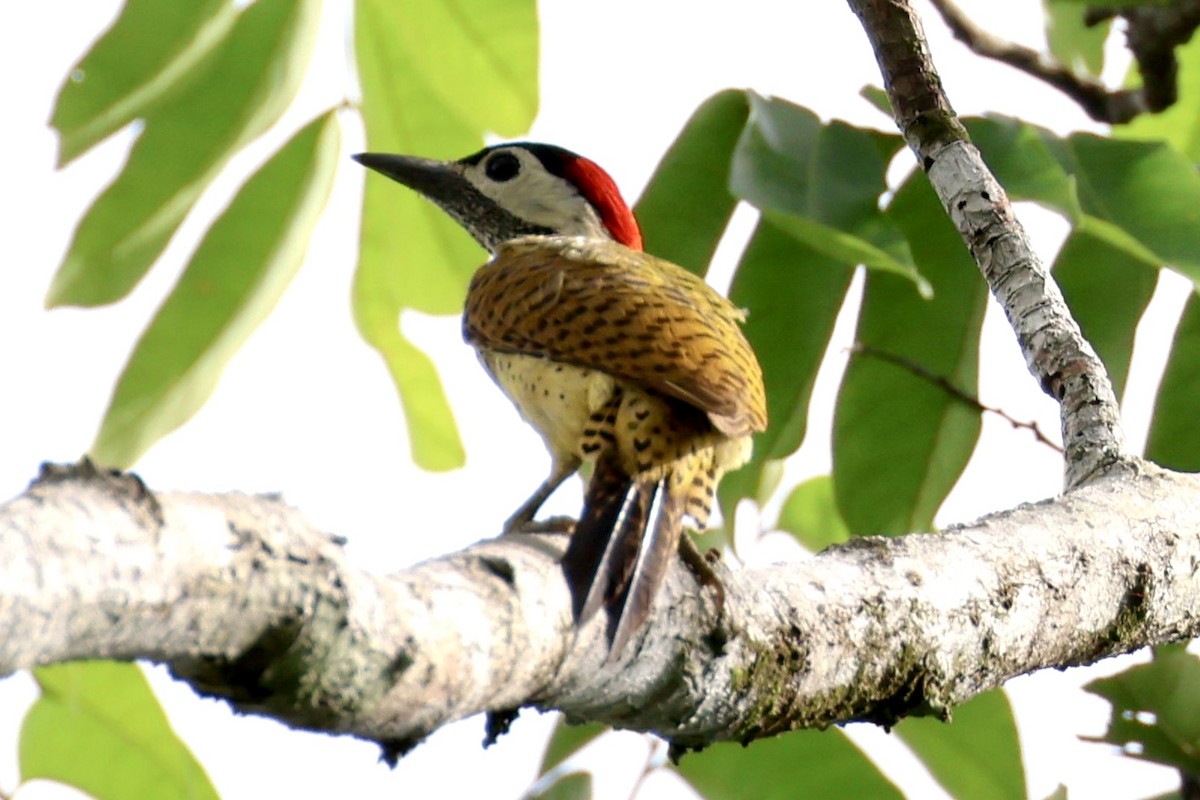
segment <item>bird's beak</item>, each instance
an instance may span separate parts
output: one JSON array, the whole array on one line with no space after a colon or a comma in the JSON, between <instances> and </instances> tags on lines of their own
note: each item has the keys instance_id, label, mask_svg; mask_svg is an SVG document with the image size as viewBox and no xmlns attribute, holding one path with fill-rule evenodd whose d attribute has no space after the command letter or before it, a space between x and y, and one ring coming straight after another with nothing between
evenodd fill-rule
<instances>
[{"instance_id":1,"label":"bird's beak","mask_svg":"<svg viewBox=\"0 0 1200 800\"><path fill-rule=\"evenodd\" d=\"M473 185L466 175L467 166L458 162L445 162L410 156L373 153L363 153L352 156L357 162L411 188L439 206L461 225L486 249L493 253L502 242L524 234L548 234L553 232L515 217Z\"/></svg>"},{"instance_id":2,"label":"bird's beak","mask_svg":"<svg viewBox=\"0 0 1200 800\"><path fill-rule=\"evenodd\" d=\"M449 202L472 188L464 175L463 166L455 162L446 162L410 156L378 153L362 153L351 156L355 161L396 181L439 203Z\"/></svg>"}]
</instances>

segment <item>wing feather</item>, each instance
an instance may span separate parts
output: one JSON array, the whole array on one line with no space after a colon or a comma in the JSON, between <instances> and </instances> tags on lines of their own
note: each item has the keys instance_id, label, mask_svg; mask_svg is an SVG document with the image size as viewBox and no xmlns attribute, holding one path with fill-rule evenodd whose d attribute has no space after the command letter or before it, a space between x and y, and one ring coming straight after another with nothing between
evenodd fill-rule
<instances>
[{"instance_id":1,"label":"wing feather","mask_svg":"<svg viewBox=\"0 0 1200 800\"><path fill-rule=\"evenodd\" d=\"M766 407L761 368L739 326L745 314L695 275L671 263L613 242L556 236L523 238L507 243L473 276L463 318L464 338L478 348L543 357L584 368L596 369L650 388L704 410L716 429L733 438L765 429Z\"/></svg>"}]
</instances>

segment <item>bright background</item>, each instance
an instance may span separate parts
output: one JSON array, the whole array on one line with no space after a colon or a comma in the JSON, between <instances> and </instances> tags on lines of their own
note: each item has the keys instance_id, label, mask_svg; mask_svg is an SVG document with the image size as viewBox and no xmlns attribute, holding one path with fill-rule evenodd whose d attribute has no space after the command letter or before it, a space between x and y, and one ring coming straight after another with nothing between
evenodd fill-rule
<instances>
[{"instance_id":1,"label":"bright background","mask_svg":"<svg viewBox=\"0 0 1200 800\"><path fill-rule=\"evenodd\" d=\"M318 526L348 537L351 557L373 571L389 572L489 536L544 475L548 463L540 443L491 384L459 337L457 318L405 317L404 330L436 356L468 448L467 468L448 474L425 474L410 465L400 407L382 363L354 331L349 302L363 170L346 159L305 265L273 314L232 362L212 399L190 423L152 448L136 469L154 489L280 491ZM127 130L60 173L53 169L56 140L47 123L60 80L120 8L116 0L44 0L0 5L0 84L5 110L0 139L0 497L21 493L42 461L72 461L88 448L128 352L209 219L228 200L236 182L218 182L175 238L164 262L118 308L42 311L46 290L81 213L121 164L134 135ZM659 158L698 103L722 87L748 87L811 107L821 115L892 129L857 93L880 78L861 27L844 2L828 2L609 0L601 5L545 0L539 9L542 28L541 112L529 138L559 143L594 158L611 172L632 202ZM268 720L233 716L221 702L200 699L156 668L149 672L174 724L226 797L514 797L530 782L553 717L526 712L499 744L484 753L480 718L449 726L391 770L378 763L376 748L356 741L293 733ZM1031 797L1045 796L1065 782L1074 797L1142 797L1177 786L1175 772L1134 762L1076 736L1102 734L1109 706L1074 687L1132 663L1124 657L1088 670L1050 671L1009 683L1024 747ZM1020 116L1059 131L1099 129L1061 95L1014 71L976 58L951 39L928 4L918 3L947 92L963 116L991 110ZM1062 484L1059 456L990 414L974 459L938 519L946 524L1055 494ZM231 166L239 180L305 120L356 92L347 53L349 0L329 0L309 85L281 124ZM1058 428L1056 407L1036 389L1001 316L991 309L984 338L980 399L1051 433ZM1182 282L1165 281L1147 315L1158 328L1141 332L1124 404L1131 446L1140 449L1169 336L1187 289ZM844 313L818 386L809 437L789 473L799 478L829 471L830 404L853 329L853 313ZM1042 24L1037 0L1002 3L966 0L961 5L989 31L1040 47ZM35 689L27 675L0 681L0 792L16 784L16 733ZM645 738L627 733L593 756L599 796L626 797L647 747ZM1042 258L1050 261L1066 229L1056 218L1021 207ZM885 766L906 762L904 745L870 726L848 728ZM945 796L922 769L908 764L897 780L915 798ZM788 542L770 538L746 560L760 562L798 555ZM546 507L552 514L577 511L579 490L572 484ZM364 147L357 117L344 113L346 155ZM672 779L651 778L642 797L659 797ZM735 220L744 237L754 216L743 208ZM64 796L29 787L19 797ZM723 249L728 261L738 251L733 235ZM757 517L749 513L743 522L753 538Z\"/></svg>"}]
</instances>

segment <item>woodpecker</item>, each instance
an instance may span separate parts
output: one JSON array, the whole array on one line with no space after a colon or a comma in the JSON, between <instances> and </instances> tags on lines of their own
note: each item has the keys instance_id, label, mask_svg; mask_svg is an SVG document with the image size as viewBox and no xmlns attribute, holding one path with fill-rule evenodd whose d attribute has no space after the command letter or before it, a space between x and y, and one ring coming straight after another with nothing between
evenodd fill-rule
<instances>
[{"instance_id":1,"label":"woodpecker","mask_svg":"<svg viewBox=\"0 0 1200 800\"><path fill-rule=\"evenodd\" d=\"M701 529L706 526L720 476L750 459L752 434L766 428L766 402L760 365L739 327L745 314L688 270L643 252L641 229L611 177L593 161L554 145L520 142L492 146L457 161L446 162L401 155L366 153L353 156L359 163L413 189L443 208L492 255L472 278L465 303L463 334L497 384L544 440L553 460L550 475L505 523L505 532L535 529L534 515L551 493L586 461L593 465L582 509L562 561L578 626L604 607L609 610L609 658L616 657L647 617L673 554L679 550L701 578L716 580L682 533L685 516Z\"/></svg>"}]
</instances>

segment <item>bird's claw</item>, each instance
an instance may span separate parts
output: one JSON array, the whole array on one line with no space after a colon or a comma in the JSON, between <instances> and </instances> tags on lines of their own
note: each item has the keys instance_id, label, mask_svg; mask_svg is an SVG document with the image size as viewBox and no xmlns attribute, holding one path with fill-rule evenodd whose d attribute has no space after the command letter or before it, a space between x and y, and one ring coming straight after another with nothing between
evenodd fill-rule
<instances>
[{"instance_id":1,"label":"bird's claw","mask_svg":"<svg viewBox=\"0 0 1200 800\"><path fill-rule=\"evenodd\" d=\"M713 547L702 553L686 533L680 540L679 552L683 562L701 585L712 588L714 595L714 602L717 620L721 619L724 611L725 591L723 583L712 566L720 560L720 552Z\"/></svg>"}]
</instances>

